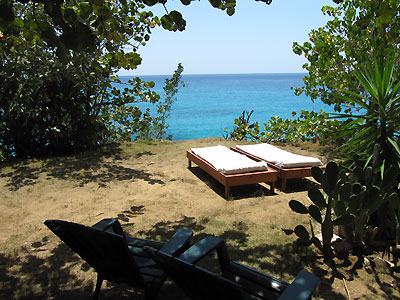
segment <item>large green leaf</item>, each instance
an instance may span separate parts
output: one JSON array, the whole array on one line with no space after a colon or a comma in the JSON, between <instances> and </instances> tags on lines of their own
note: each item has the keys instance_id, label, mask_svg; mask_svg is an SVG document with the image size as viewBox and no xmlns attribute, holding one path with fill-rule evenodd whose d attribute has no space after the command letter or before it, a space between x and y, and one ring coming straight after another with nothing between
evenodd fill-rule
<instances>
[{"instance_id":1,"label":"large green leaf","mask_svg":"<svg viewBox=\"0 0 400 300\"><path fill-rule=\"evenodd\" d=\"M318 207L314 205L311 205L308 207L309 213L314 219L316 221L320 224L322 224L322 218L321 213Z\"/></svg>"},{"instance_id":2,"label":"large green leaf","mask_svg":"<svg viewBox=\"0 0 400 300\"><path fill-rule=\"evenodd\" d=\"M346 202L350 201L351 191L351 184L349 182L345 182L340 188L339 195L340 193L340 201L342 201Z\"/></svg>"},{"instance_id":3,"label":"large green leaf","mask_svg":"<svg viewBox=\"0 0 400 300\"><path fill-rule=\"evenodd\" d=\"M327 204L325 198L319 189L315 188L316 187L311 187L308 191L308 196L313 203L317 206L322 207L327 207Z\"/></svg>"},{"instance_id":4,"label":"large green leaf","mask_svg":"<svg viewBox=\"0 0 400 300\"><path fill-rule=\"evenodd\" d=\"M322 183L322 176L323 172L321 168L314 166L311 169L311 173L313 177L317 182Z\"/></svg>"},{"instance_id":5,"label":"large green leaf","mask_svg":"<svg viewBox=\"0 0 400 300\"><path fill-rule=\"evenodd\" d=\"M296 200L291 200L290 202L289 200L289 205L292 210L298 213L303 214L308 214L308 210L306 206L300 202Z\"/></svg>"},{"instance_id":6,"label":"large green leaf","mask_svg":"<svg viewBox=\"0 0 400 300\"><path fill-rule=\"evenodd\" d=\"M332 161L327 164L325 172L327 183L326 181L327 187L325 188L329 189L325 192L330 193L335 189L336 185L337 186L339 171L338 165L334 162Z\"/></svg>"},{"instance_id":7,"label":"large green leaf","mask_svg":"<svg viewBox=\"0 0 400 300\"><path fill-rule=\"evenodd\" d=\"M397 143L398 142L396 142L392 139L388 137L388 140L393 147L396 151L399 156L400 154L400 149Z\"/></svg>"},{"instance_id":8,"label":"large green leaf","mask_svg":"<svg viewBox=\"0 0 400 300\"><path fill-rule=\"evenodd\" d=\"M294 232L300 239L305 240L309 240L309 234L306 228L302 225L299 225L295 227Z\"/></svg>"}]
</instances>

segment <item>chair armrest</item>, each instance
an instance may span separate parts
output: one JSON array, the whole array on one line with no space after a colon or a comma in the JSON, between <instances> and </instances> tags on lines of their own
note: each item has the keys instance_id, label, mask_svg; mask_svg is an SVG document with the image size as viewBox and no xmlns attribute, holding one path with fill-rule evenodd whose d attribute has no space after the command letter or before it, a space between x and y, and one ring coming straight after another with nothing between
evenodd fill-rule
<instances>
[{"instance_id":1,"label":"chair armrest","mask_svg":"<svg viewBox=\"0 0 400 300\"><path fill-rule=\"evenodd\" d=\"M175 233L169 241L164 244L164 246L159 250L161 251L168 254L173 255L171 256L176 256L180 254L189 248L190 244L190 239L193 235L193 232L189 230L181 228Z\"/></svg>"},{"instance_id":2,"label":"chair armrest","mask_svg":"<svg viewBox=\"0 0 400 300\"><path fill-rule=\"evenodd\" d=\"M146 246L154 248L157 250L159 250L167 243L153 240L141 239L143 238L126 237L126 240L129 246L140 248L142 248Z\"/></svg>"},{"instance_id":3,"label":"chair armrest","mask_svg":"<svg viewBox=\"0 0 400 300\"><path fill-rule=\"evenodd\" d=\"M92 227L98 229L102 231L106 231L115 233L120 235L125 236L125 235L119 222L117 218L106 218L108 219L104 219L93 225Z\"/></svg>"},{"instance_id":4,"label":"chair armrest","mask_svg":"<svg viewBox=\"0 0 400 300\"><path fill-rule=\"evenodd\" d=\"M306 300L310 299L318 284L320 279L314 275L310 273L303 269L296 277L295 279L287 288L281 295L277 300Z\"/></svg>"},{"instance_id":5,"label":"chair armrest","mask_svg":"<svg viewBox=\"0 0 400 300\"><path fill-rule=\"evenodd\" d=\"M216 237L211 236L207 236L207 237L201 240L192 246L178 257L192 264L194 264L204 257L212 251L221 247L225 247L225 243L224 240Z\"/></svg>"},{"instance_id":6,"label":"chair armrest","mask_svg":"<svg viewBox=\"0 0 400 300\"><path fill-rule=\"evenodd\" d=\"M275 292L279 294L283 293L287 288L289 284L274 277L259 271L247 266L235 261L230 261L230 262L223 271L223 276L230 278L241 278L247 281L253 282L256 284Z\"/></svg>"}]
</instances>

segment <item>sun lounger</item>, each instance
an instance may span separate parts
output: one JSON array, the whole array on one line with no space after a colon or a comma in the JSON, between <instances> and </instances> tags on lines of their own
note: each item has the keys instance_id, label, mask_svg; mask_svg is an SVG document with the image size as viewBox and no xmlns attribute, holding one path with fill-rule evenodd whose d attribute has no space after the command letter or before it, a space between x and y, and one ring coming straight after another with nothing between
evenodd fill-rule
<instances>
[{"instance_id":1,"label":"sun lounger","mask_svg":"<svg viewBox=\"0 0 400 300\"><path fill-rule=\"evenodd\" d=\"M193 162L219 182L225 186L225 197L229 196L231 186L236 186L252 184L256 184L262 182L268 183L272 192L274 191L275 183L277 180L277 171L268 167L266 163L254 160L244 155L231 150L224 146L213 146L215 147L193 148L187 151L187 156L190 169L191 167L191 162Z\"/></svg>"},{"instance_id":2,"label":"sun lounger","mask_svg":"<svg viewBox=\"0 0 400 300\"><path fill-rule=\"evenodd\" d=\"M265 161L271 167L275 169L279 172L278 174L281 179L281 190L285 191L288 179L302 178L311 176L311 168L314 166L318 166L323 167L323 163L317 158L299 155L283 150L269 144L263 143L264 144L244 145L238 145L231 149L258 161Z\"/></svg>"}]
</instances>

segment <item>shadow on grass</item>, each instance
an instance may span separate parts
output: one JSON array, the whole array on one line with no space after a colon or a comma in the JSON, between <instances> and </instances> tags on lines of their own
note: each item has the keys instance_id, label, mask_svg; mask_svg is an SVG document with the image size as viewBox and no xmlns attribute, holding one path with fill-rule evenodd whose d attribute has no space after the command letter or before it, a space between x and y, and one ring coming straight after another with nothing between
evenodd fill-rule
<instances>
[{"instance_id":1,"label":"shadow on grass","mask_svg":"<svg viewBox=\"0 0 400 300\"><path fill-rule=\"evenodd\" d=\"M35 185L41 176L47 176L47 180L56 179L76 181L81 187L89 183L96 183L101 187L105 187L109 183L115 181L134 181L140 179L148 182L151 184L166 184L162 180L155 178L152 174L138 168L131 168L122 166L117 162L128 158L121 149L118 144L113 144L94 151L88 152L75 156L58 157L42 160L40 167L33 167L34 163L30 161L26 160L21 161L17 160L3 163L2 166L11 168L10 172L3 172L0 176L8 179L7 187L13 192L25 186ZM136 158L153 155L150 151L135 154L131 157Z\"/></svg>"},{"instance_id":2,"label":"shadow on grass","mask_svg":"<svg viewBox=\"0 0 400 300\"><path fill-rule=\"evenodd\" d=\"M321 188L320 184L316 183L316 182L306 178L298 178L294 179L291 179L287 180L287 185L285 190L284 193L294 193L307 191L312 187ZM278 180L278 184L277 185L279 189L280 187L280 183Z\"/></svg>"},{"instance_id":3,"label":"shadow on grass","mask_svg":"<svg viewBox=\"0 0 400 300\"><path fill-rule=\"evenodd\" d=\"M0 298L3 299L70 299L88 299L92 289L92 285L85 285L72 273L71 269L78 264L81 264L80 260L66 245L62 244L53 249L47 257L42 258L40 252L45 250L39 249L46 244L38 241L35 250L30 250L28 254L21 249L19 255L15 254L6 254L0 253Z\"/></svg>"},{"instance_id":4,"label":"shadow on grass","mask_svg":"<svg viewBox=\"0 0 400 300\"><path fill-rule=\"evenodd\" d=\"M231 189L231 194L227 200L237 200L255 197L259 197L271 195L277 195L269 190L269 184L268 188L260 184L250 184L252 185L232 186ZM211 176L199 167L192 167L188 169L191 172L202 181L206 184L217 194L221 197L225 199L225 190L224 186Z\"/></svg>"},{"instance_id":5,"label":"shadow on grass","mask_svg":"<svg viewBox=\"0 0 400 300\"><path fill-rule=\"evenodd\" d=\"M229 255L232 260L238 261L246 265L253 266L258 270L262 270L268 274L272 274L279 279L290 278L289 282L294 279L298 272L306 266L311 268L311 272L321 278L328 273L318 265L316 257L311 250L300 247L295 243L288 243L281 245L267 245L249 246L249 238L246 226L241 226L241 224L236 224L233 229L224 232L218 236L226 241ZM191 241L193 244L207 236L208 234L204 232L205 226L199 223L192 217L185 216L181 220L172 222L160 222L154 225L152 229L148 231L140 231L139 234L147 239L166 240L172 236L174 232L180 228L186 228L193 231L194 235ZM334 291L331 285L334 279L330 277L330 281L321 281L320 286L314 295L324 299L341 300L347 299L343 295ZM215 273L220 273L215 255L206 258L197 264ZM171 294L178 293L179 288L172 285L169 288ZM174 297L165 299L186 299L184 298ZM266 257L272 258L265 262Z\"/></svg>"},{"instance_id":6,"label":"shadow on grass","mask_svg":"<svg viewBox=\"0 0 400 300\"><path fill-rule=\"evenodd\" d=\"M61 243L52 249L48 238L32 243L32 249L28 251L21 250L14 254L0 254L0 299L15 299L19 300L32 299L91 299L96 278L95 274L86 263L71 251L65 244ZM233 259L281 279L293 280L299 271L306 266L311 268L311 272L322 278L327 272L318 266L315 255L311 251L300 248L294 243L288 243L280 245L264 245L250 246L250 238L247 232L248 228L239 222L233 228L222 233L220 237L226 241L229 255ZM205 231L206 226L192 217L185 216L176 221L157 222L150 230L137 232L140 237L162 241L166 241L180 228L186 228L194 231L193 244L208 235ZM101 294L101 299L143 299L140 291L132 289L124 285L115 285L108 283L103 286ZM162 288L158 300L184 300L188 299L180 288L168 280ZM324 299L346 300L344 296L338 293L331 287L330 282L325 280L321 282L315 295ZM217 273L215 257L211 257L200 265ZM132 211L143 211L143 207L134 207ZM126 219L134 218L134 214L127 217L125 212ZM127 229L129 224L121 224Z\"/></svg>"}]
</instances>

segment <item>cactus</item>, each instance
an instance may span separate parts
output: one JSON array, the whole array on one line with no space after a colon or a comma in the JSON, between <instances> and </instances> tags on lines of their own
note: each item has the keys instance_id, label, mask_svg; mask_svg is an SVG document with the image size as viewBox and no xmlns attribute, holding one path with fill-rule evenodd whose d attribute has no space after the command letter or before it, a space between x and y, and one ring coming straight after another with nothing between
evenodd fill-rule
<instances>
[{"instance_id":1,"label":"cactus","mask_svg":"<svg viewBox=\"0 0 400 300\"><path fill-rule=\"evenodd\" d=\"M360 158L355 155L353 171L349 178L349 184L351 193L346 195L345 202L347 206L347 211L353 214L357 217L353 225L353 231L354 235L353 242L356 247L362 247L364 242L372 241L366 236L368 232L373 231L370 227L370 219L375 214L376 223L382 228L381 231L383 231L388 219L397 220L398 213L396 213L396 207L398 203L398 195L393 188L396 182L398 173L398 167L391 165L387 166L382 158L382 154L379 145L375 145L373 153L366 162L359 159Z\"/></svg>"},{"instance_id":2,"label":"cactus","mask_svg":"<svg viewBox=\"0 0 400 300\"><path fill-rule=\"evenodd\" d=\"M310 224L311 236L305 226L299 225L292 231L284 230L288 234L296 233L299 243L305 245L309 245L313 244L322 251L325 261L332 260L333 254L331 243L333 236L333 230L334 226L349 224L354 222L354 215L350 214L347 210L342 210L343 213L339 214L335 209L339 202L339 193L341 186L341 179L339 175L339 166L334 162L329 162L326 167L325 171L317 167L312 167L312 175L321 185L325 195L319 189L315 188L309 189L308 194L312 204L307 207L297 200L290 200L289 205L293 211L302 214L308 214L321 226L322 242L315 236L311 221ZM325 212L323 217L321 211Z\"/></svg>"},{"instance_id":3,"label":"cactus","mask_svg":"<svg viewBox=\"0 0 400 300\"><path fill-rule=\"evenodd\" d=\"M400 203L398 178L400 175L399 166L391 164L386 165L382 157L382 152L377 144L372 155L366 160L362 160L358 156L354 156L353 164L349 169L339 168L337 164L333 162L328 163L325 172L317 167L312 167L312 175L321 185L322 191L316 188L312 188L307 192L312 204L307 207L295 199L290 201L289 205L293 211L303 214L308 214L321 226L322 243L315 237L313 227L310 221L310 233L304 226L300 225L293 230L284 230L286 234L295 234L302 245L309 245L313 244L322 251L325 261L330 260L333 256L331 242L335 226L340 226L344 235L345 240L351 243L354 249L362 249L366 243L371 243L378 233L388 228L392 231L397 247L400 248ZM371 221L372 216L374 220L374 227Z\"/></svg>"}]
</instances>

